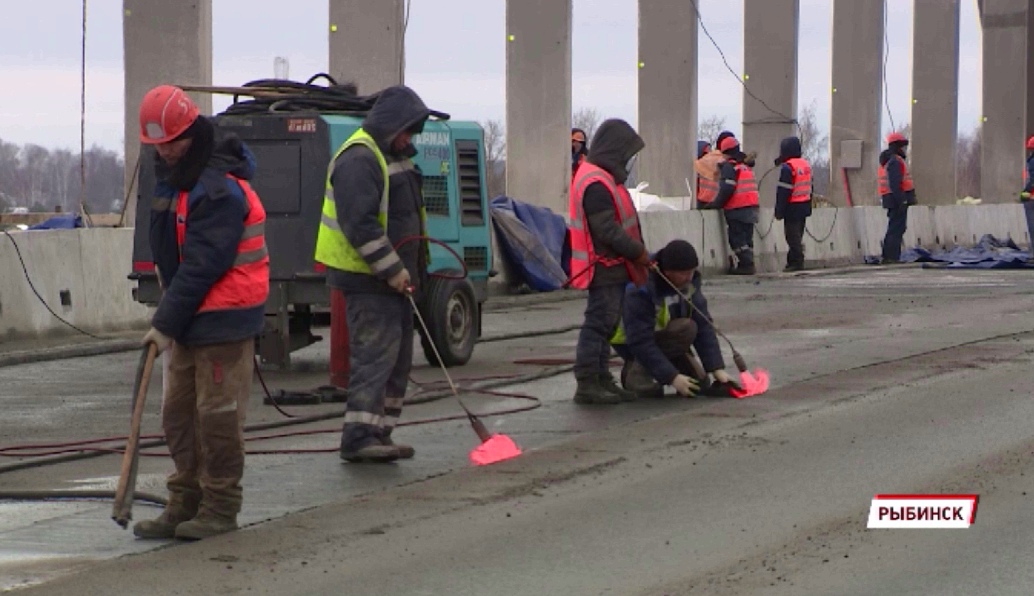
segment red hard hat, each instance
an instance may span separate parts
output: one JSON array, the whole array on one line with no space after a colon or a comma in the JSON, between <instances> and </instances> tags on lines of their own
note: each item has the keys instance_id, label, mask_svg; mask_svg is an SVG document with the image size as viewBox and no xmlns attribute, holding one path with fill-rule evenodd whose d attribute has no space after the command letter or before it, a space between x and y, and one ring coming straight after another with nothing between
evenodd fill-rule
<instances>
[{"instance_id":1,"label":"red hard hat","mask_svg":"<svg viewBox=\"0 0 1034 596\"><path fill-rule=\"evenodd\" d=\"M888 145L895 143L908 143L908 139L902 134L898 132L892 132L887 136L886 141Z\"/></svg>"},{"instance_id":2,"label":"red hard hat","mask_svg":"<svg viewBox=\"0 0 1034 596\"><path fill-rule=\"evenodd\" d=\"M1034 150L1034 136L1032 136L1027 139L1026 144L1026 149L1029 150Z\"/></svg>"},{"instance_id":3,"label":"red hard hat","mask_svg":"<svg viewBox=\"0 0 1034 596\"><path fill-rule=\"evenodd\" d=\"M199 116L199 109L183 90L171 85L162 85L152 89L144 96L140 109L140 141L145 144L161 144L174 140L190 127Z\"/></svg>"},{"instance_id":4,"label":"red hard hat","mask_svg":"<svg viewBox=\"0 0 1034 596\"><path fill-rule=\"evenodd\" d=\"M738 140L734 137L728 136L729 137L723 138L719 146L719 151L724 152L735 148L739 146Z\"/></svg>"}]
</instances>

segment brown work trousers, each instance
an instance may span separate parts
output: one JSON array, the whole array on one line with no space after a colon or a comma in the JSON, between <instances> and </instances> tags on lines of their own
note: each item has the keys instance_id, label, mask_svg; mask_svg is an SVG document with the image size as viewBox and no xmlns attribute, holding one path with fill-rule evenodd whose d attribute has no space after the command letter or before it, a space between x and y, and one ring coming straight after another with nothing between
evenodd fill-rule
<instances>
[{"instance_id":1,"label":"brown work trousers","mask_svg":"<svg viewBox=\"0 0 1034 596\"><path fill-rule=\"evenodd\" d=\"M254 364L254 339L244 341L192 347L173 343L167 369L168 377L162 405L162 424L176 471L166 480L170 496L169 505L191 509L200 502L200 510L235 520L242 503L241 481L244 467L244 447L243 428L251 387Z\"/></svg>"},{"instance_id":2,"label":"brown work trousers","mask_svg":"<svg viewBox=\"0 0 1034 596\"><path fill-rule=\"evenodd\" d=\"M680 373L702 381L699 371L695 370L691 351L698 331L697 324L690 318L677 318L670 321L664 329L656 330L654 335L657 346ZM624 383L626 389L634 391L647 391L658 387L658 383L641 363L636 362L630 369Z\"/></svg>"}]
</instances>

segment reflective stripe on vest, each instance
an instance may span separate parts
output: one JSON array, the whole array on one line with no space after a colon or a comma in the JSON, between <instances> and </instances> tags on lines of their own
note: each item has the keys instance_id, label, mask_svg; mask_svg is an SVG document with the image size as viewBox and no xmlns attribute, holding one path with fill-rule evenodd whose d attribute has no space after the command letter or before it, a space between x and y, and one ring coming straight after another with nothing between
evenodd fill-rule
<instances>
[{"instance_id":1,"label":"reflective stripe on vest","mask_svg":"<svg viewBox=\"0 0 1034 596\"><path fill-rule=\"evenodd\" d=\"M244 194L248 209L244 224L244 230L237 246L237 256L232 266L209 290L196 313L225 310L254 308L265 304L269 293L269 257L264 235L266 218L266 213L258 196L247 181L228 175L228 179L239 185ZM175 210L177 244L181 262L183 261L189 211L189 192L181 191L178 197Z\"/></svg>"},{"instance_id":2,"label":"reflective stripe on vest","mask_svg":"<svg viewBox=\"0 0 1034 596\"><path fill-rule=\"evenodd\" d=\"M714 180L697 176L697 183L698 187L697 192L697 200L701 203L710 203L714 201L717 196L720 189L719 183Z\"/></svg>"},{"instance_id":3,"label":"reflective stripe on vest","mask_svg":"<svg viewBox=\"0 0 1034 596\"><path fill-rule=\"evenodd\" d=\"M901 192L906 192L914 190L914 184L906 162L898 155L894 155L890 158L900 160L903 174L901 185ZM885 165L880 165L878 172L878 191L880 196L892 194L892 190L890 189L889 178Z\"/></svg>"},{"instance_id":4,"label":"reflective stripe on vest","mask_svg":"<svg viewBox=\"0 0 1034 596\"><path fill-rule=\"evenodd\" d=\"M735 190L724 206L725 211L739 208L750 207L759 205L759 197L757 184L752 170L747 166L743 164L736 164L735 167L737 174L736 180L726 180L726 182L735 185Z\"/></svg>"},{"instance_id":5,"label":"reflective stripe on vest","mask_svg":"<svg viewBox=\"0 0 1034 596\"><path fill-rule=\"evenodd\" d=\"M666 328L671 319L670 308L678 303L681 299L678 295L665 297L663 303L659 309L656 316L655 331L659 331ZM626 344L627 340L622 319L619 323L618 327L610 339L611 345L621 345Z\"/></svg>"},{"instance_id":6,"label":"reflective stripe on vest","mask_svg":"<svg viewBox=\"0 0 1034 596\"><path fill-rule=\"evenodd\" d=\"M785 163L791 167L793 179L791 186L791 195L789 199L789 203L803 203L811 201L812 187L812 173L810 165L804 158L790 158Z\"/></svg>"},{"instance_id":7,"label":"reflective stripe on vest","mask_svg":"<svg viewBox=\"0 0 1034 596\"><path fill-rule=\"evenodd\" d=\"M637 213L630 195L625 187L617 185L611 175L601 168L587 161L579 166L576 177L572 180L569 198L569 228L571 244L571 255L570 268L572 277L571 286L577 289L587 289L592 280L596 262L606 266L614 266L624 263L633 282L637 287L646 281L645 268L631 266L626 260L618 258L597 258L585 217L583 203L585 190L593 183L600 182L606 187L611 196L615 209L615 218L624 231L637 241L642 242L642 236Z\"/></svg>"}]
</instances>

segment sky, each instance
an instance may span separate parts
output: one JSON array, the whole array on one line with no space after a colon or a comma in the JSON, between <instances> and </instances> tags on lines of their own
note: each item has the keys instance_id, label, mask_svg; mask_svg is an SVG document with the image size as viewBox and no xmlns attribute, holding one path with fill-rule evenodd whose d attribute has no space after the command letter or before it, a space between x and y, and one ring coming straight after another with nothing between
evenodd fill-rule
<instances>
[{"instance_id":1,"label":"sky","mask_svg":"<svg viewBox=\"0 0 1034 596\"><path fill-rule=\"evenodd\" d=\"M35 0L30 3L6 2L0 28L0 140L79 150L82 0ZM450 113L457 120L505 120L505 0L412 0L407 37L406 83L418 91L430 107ZM282 0L213 0L213 85L233 85L273 76L274 59L279 56L289 59L289 78L299 80L327 70L328 0L291 0L289 15ZM637 121L637 0L574 0L573 41L573 109L594 108L604 116ZM86 144L122 152L123 135L122 2L115 0L88 1L86 59ZM798 108L814 103L821 126L829 128L831 0L800 0ZM907 121L910 111L912 0L888 0L889 59L887 69L888 103L895 124ZM728 129L740 133L742 85L724 66L712 44L702 33L699 37L699 117L724 116ZM961 1L959 129L966 133L977 125L980 111L980 34L975 0ZM698 0L702 20L738 73L742 73L743 0ZM215 111L223 109L230 99L216 96ZM890 121L885 107L882 117L885 131Z\"/></svg>"}]
</instances>

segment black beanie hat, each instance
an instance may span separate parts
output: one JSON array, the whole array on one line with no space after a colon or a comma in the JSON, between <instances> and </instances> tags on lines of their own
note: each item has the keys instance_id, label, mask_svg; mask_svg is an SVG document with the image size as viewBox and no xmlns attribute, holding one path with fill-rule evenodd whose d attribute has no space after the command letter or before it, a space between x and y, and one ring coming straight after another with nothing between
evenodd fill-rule
<instances>
[{"instance_id":1,"label":"black beanie hat","mask_svg":"<svg viewBox=\"0 0 1034 596\"><path fill-rule=\"evenodd\" d=\"M699 264L698 256L693 246L685 240L673 240L660 251L657 256L658 265L662 271L686 271L697 268Z\"/></svg>"}]
</instances>

